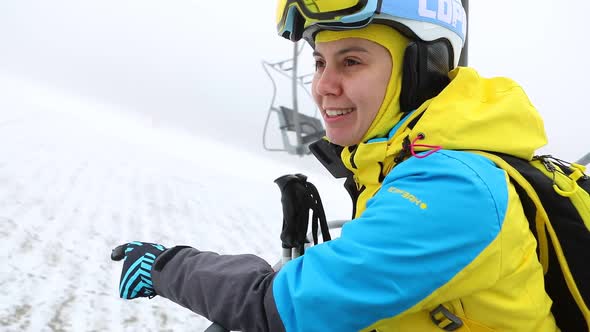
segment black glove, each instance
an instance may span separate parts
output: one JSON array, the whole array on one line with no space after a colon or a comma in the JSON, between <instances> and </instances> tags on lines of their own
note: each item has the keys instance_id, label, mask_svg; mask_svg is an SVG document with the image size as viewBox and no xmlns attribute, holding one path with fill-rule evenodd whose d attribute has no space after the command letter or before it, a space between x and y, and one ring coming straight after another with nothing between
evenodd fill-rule
<instances>
[{"instance_id":1,"label":"black glove","mask_svg":"<svg viewBox=\"0 0 590 332\"><path fill-rule=\"evenodd\" d=\"M140 297L152 297L157 296L153 287L151 272L156 258L166 250L164 246L157 244L141 242L136 241L121 245L113 249L111 255L111 260L118 261L124 259L124 263L120 279L119 292L121 298L126 299L134 299Z\"/></svg>"}]
</instances>

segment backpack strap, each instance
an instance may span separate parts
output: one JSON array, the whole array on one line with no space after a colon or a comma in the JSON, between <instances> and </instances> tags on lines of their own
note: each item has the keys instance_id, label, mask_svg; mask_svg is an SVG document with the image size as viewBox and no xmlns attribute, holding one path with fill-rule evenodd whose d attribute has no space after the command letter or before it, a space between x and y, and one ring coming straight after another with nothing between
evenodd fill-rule
<instances>
[{"instance_id":1,"label":"backpack strap","mask_svg":"<svg viewBox=\"0 0 590 332\"><path fill-rule=\"evenodd\" d=\"M549 263L549 258L547 233L548 231L553 243L557 241L556 250L563 256L562 250L554 230L550 223L548 215L543 206L540 199L532 186L524 177L524 176L505 160L501 157L495 154L479 151L471 151L481 155L491 160L499 167L506 171L512 182L518 185L527 195L534 205L536 210L534 223L536 232L539 249L539 258L542 265L544 273L547 273Z\"/></svg>"},{"instance_id":2,"label":"backpack strap","mask_svg":"<svg viewBox=\"0 0 590 332\"><path fill-rule=\"evenodd\" d=\"M546 274L549 268L549 248L547 240L547 234L548 234L563 275L566 284L573 298L580 309L588 324L590 325L590 312L576 284L556 232L543 205L536 191L526 178L517 169L522 162L523 170L529 166L538 169L528 161L509 156L502 157L496 154L480 151L470 151L488 158L507 173L514 184L522 189L533 203L536 210L534 223L536 232L539 250L539 258L543 268L544 274ZM577 186L575 179L571 191L557 190L556 193L566 198L575 192ZM557 172L553 172L553 190L560 181L556 181L555 177ZM574 179L563 174L558 174L572 180ZM521 197L522 200L527 198Z\"/></svg>"}]
</instances>

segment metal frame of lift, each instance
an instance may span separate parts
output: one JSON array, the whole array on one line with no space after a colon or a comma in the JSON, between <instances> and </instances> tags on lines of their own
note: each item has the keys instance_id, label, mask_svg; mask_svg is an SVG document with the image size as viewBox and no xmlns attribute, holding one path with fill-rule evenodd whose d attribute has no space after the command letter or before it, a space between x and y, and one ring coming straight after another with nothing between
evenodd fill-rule
<instances>
[{"instance_id":1,"label":"metal frame of lift","mask_svg":"<svg viewBox=\"0 0 590 332\"><path fill-rule=\"evenodd\" d=\"M303 49L304 44L294 43L293 48L293 56L288 59L274 63L263 61L263 68L272 82L273 88L273 93L271 102L265 123L263 133L263 147L268 151L285 151L291 154L302 156L306 155L310 153L308 146L325 135L325 131L321 120L315 116L310 116L299 112L298 95L299 89L303 90L307 96L312 97L307 87L311 82L310 77L314 73L298 75L298 59ZM289 107L282 105L275 105L277 97L277 85L271 73L271 71L287 77L291 80L292 98L292 105ZM277 115L281 132L283 148L276 148L270 147L267 143L267 134L270 118L273 113Z\"/></svg>"}]
</instances>

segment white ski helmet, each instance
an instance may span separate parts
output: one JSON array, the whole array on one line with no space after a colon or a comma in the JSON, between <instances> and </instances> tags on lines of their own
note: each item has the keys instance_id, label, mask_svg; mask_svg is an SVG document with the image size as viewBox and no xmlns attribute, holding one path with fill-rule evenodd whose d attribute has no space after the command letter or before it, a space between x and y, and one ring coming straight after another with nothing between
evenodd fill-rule
<instances>
[{"instance_id":1,"label":"white ski helmet","mask_svg":"<svg viewBox=\"0 0 590 332\"><path fill-rule=\"evenodd\" d=\"M467 15L460 0L279 0L277 11L277 28L279 35L296 42L303 38L313 46L315 34L321 30L341 30L361 28L371 23L375 23L392 26L412 40L419 40L427 42L443 39L447 40L450 44L453 67L457 66L466 37L467 29Z\"/></svg>"},{"instance_id":2,"label":"white ski helmet","mask_svg":"<svg viewBox=\"0 0 590 332\"><path fill-rule=\"evenodd\" d=\"M449 83L448 72L459 65L462 50L466 40L467 26L467 15L460 0L279 0L276 19L278 34L283 37L295 41L304 39L315 48L315 35L321 30L337 30L360 29L372 23L390 26L412 40L406 49L403 60L402 91L400 97L400 104L402 111L406 112L417 108L426 100L436 96Z\"/></svg>"}]
</instances>

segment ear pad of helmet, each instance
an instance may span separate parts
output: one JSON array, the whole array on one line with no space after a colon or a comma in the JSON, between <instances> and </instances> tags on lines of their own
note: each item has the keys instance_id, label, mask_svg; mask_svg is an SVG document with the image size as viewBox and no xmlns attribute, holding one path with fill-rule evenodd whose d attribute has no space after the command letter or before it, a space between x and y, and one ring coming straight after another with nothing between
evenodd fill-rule
<instances>
[{"instance_id":1,"label":"ear pad of helmet","mask_svg":"<svg viewBox=\"0 0 590 332\"><path fill-rule=\"evenodd\" d=\"M402 86L400 98L400 106L402 112L408 112L416 109L427 100L439 94L449 83L448 73L452 68L453 60L450 45L447 40L440 39L431 42L415 41L411 42L407 47L405 51L402 78Z\"/></svg>"}]
</instances>

